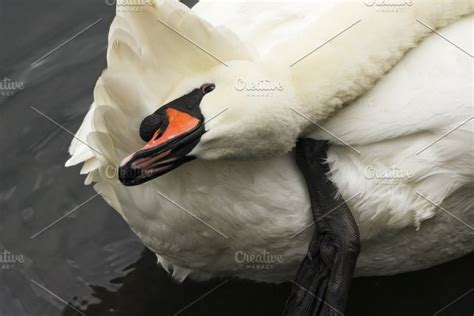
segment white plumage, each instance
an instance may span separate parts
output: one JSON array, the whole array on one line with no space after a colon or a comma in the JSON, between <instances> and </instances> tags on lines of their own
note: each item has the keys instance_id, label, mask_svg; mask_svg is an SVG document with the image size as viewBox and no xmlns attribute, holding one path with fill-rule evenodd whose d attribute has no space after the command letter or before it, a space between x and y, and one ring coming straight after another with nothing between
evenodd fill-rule
<instances>
[{"instance_id":1,"label":"white plumage","mask_svg":"<svg viewBox=\"0 0 474 316\"><path fill-rule=\"evenodd\" d=\"M247 82L259 77L260 71L234 65L279 51L290 61L296 59L285 54L281 43L301 39L301 32L317 22L328 27L326 39L347 22L333 24L323 17L335 6L322 1L281 7L261 3L257 9L254 4L201 2L193 9L195 15L173 1L159 1L140 12L118 12L110 31L107 69L97 83L93 104L77 135L98 152L76 141L71 144L69 165L85 162L81 173L88 174L87 183L97 182L94 187L122 216L148 247L157 253L160 261L178 280L190 275L199 278L228 274L265 281L284 281L293 277L306 251L311 232L312 217L304 183L291 154L283 154L272 159L247 161L203 160L228 155L200 144L194 152L201 158L155 180L136 187L123 187L114 176L114 169L123 158L142 145L137 132L141 120L160 106L204 82L220 81L229 72L247 70ZM431 35L378 82L373 89L320 124L324 129L312 128L311 137L334 141L328 157L334 181L351 208L361 231L362 249L356 271L358 275L390 274L424 268L464 255L474 250L474 200L471 194L473 170L472 136L473 132L472 111L473 95L472 58L436 35ZM264 73L280 78L286 90L270 98L244 96L258 105L228 111L210 122L202 144L219 135L237 137L245 132L237 123L241 116L248 116L270 129L272 124L264 125L266 115L287 120L275 103L273 113L268 113L276 99L306 103L289 95L287 90L309 89L307 85L319 63L329 56L322 50L306 64L295 65L296 83L305 75L308 81L296 86L271 71ZM473 49L473 17L469 16L440 30L442 34L461 47ZM235 253L258 254L264 251L282 257L284 261L262 270L249 269L236 260ZM232 97L217 93L203 102L203 112L207 119L229 104L241 102L243 98L232 86L227 88ZM231 66L229 70L209 71L217 62L169 29L176 30ZM357 88L359 94L374 84L371 79ZM255 152L262 148L262 156L269 156L265 148L255 145ZM335 101L326 112L331 112L341 105ZM315 45L304 41L303 53ZM317 114L307 111L312 119L324 118ZM328 48L334 50L345 42L340 42ZM316 87L326 87L325 83L316 81ZM244 147L225 145L235 151ZM380 76L380 68L369 74ZM319 91L311 91L304 95L314 96ZM395 62L388 58L387 68ZM324 38L324 31L314 35Z\"/></svg>"}]
</instances>

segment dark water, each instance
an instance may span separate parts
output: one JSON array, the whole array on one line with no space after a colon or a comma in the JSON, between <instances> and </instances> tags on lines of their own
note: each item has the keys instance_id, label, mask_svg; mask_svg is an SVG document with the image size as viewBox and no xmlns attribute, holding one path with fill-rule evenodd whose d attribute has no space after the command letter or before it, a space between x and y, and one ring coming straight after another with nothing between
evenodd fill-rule
<instances>
[{"instance_id":1,"label":"dark water","mask_svg":"<svg viewBox=\"0 0 474 316\"><path fill-rule=\"evenodd\" d=\"M0 316L109 315L173 315L182 310L178 315L279 315L291 288L288 284L278 286L231 280L212 292L207 292L221 284L222 280L200 283L189 281L179 285L155 264L155 257L146 250L117 214L99 198L94 199L54 226L35 237L38 232L94 195L93 189L83 185L83 177L79 175L79 168L64 168L71 136L37 112L43 113L71 131L76 131L92 101L92 92L96 80L104 69L107 31L115 10L104 0L0 0L0 80L8 79L10 85L15 84L14 90L0 89ZM432 315L454 301L437 315L473 315L474 307L474 274L474 254L428 270L396 276L354 279L347 315ZM98 23L40 61L33 63L93 22ZM200 297L201 299L186 309L182 309Z\"/></svg>"}]
</instances>

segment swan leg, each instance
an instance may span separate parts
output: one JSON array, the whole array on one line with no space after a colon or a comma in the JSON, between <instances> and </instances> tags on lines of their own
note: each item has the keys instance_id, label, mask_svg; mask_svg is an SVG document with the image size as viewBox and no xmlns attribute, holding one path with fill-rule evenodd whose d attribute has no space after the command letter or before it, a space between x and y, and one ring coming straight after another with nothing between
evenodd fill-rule
<instances>
[{"instance_id":1,"label":"swan leg","mask_svg":"<svg viewBox=\"0 0 474 316\"><path fill-rule=\"evenodd\" d=\"M360 240L357 226L348 207L343 200L337 193L337 188L328 178L329 167L325 162L327 156L328 142L309 139L301 139L296 146L296 161L305 179L308 188L315 225L315 230L309 245L307 255L300 267L293 285L293 291L287 303L284 315L289 316L295 316L316 315L320 316L335 315L343 315L349 292L352 276L360 249Z\"/></svg>"}]
</instances>

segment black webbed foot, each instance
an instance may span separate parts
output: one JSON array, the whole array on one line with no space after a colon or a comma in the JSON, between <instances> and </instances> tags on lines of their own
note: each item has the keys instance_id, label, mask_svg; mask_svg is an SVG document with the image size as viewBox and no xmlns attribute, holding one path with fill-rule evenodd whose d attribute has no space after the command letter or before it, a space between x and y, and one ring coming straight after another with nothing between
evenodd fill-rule
<instances>
[{"instance_id":1,"label":"black webbed foot","mask_svg":"<svg viewBox=\"0 0 474 316\"><path fill-rule=\"evenodd\" d=\"M330 167L325 163L327 156L328 142L309 139L301 139L296 146L296 161L307 183L315 224L315 230L308 248L308 253L298 271L294 284L292 294L288 301L284 315L288 316L325 315L343 315L349 292L352 276L360 249L360 241L358 229L352 214L342 198L337 193L337 187L326 177Z\"/></svg>"}]
</instances>

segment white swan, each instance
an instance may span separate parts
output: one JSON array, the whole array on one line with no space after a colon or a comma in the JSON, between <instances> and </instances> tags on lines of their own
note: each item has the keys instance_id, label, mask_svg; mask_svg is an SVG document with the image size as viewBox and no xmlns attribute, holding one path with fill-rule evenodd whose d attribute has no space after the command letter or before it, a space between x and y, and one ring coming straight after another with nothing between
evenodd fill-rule
<instances>
[{"instance_id":1,"label":"white swan","mask_svg":"<svg viewBox=\"0 0 474 316\"><path fill-rule=\"evenodd\" d=\"M316 6L301 6L297 9L261 5L258 9L241 4L200 4L194 9L199 18L174 2L155 2L152 8L143 8L143 12L120 12L111 29L108 58L109 66L97 83L94 103L76 137L87 142L89 147L74 139L70 149L72 156L67 165L84 162L82 172L109 204L116 209L148 247L156 252L162 265L180 281L189 275L198 278L229 275L264 281L277 282L292 279L307 249L312 220L305 186L290 153L259 161L211 160L217 157L248 157L252 147L267 157L292 146L293 142L285 143L286 126L274 122L286 122L288 114L272 107L272 102L280 96L292 102L285 89L291 90L291 84L277 70L265 69L267 77L236 62L230 69L245 69L244 83L267 79L274 85L283 84L284 93L272 86L271 97L257 96L248 85L235 88L236 81L223 93L220 85L204 99L203 113L207 119L244 99L253 98L255 106L226 111L208 122L208 131L193 152L199 158L155 180L136 187L125 187L116 179L114 169L124 157L142 146L138 129L143 118L164 104L203 84L219 79L219 72L209 75L205 70L217 62L181 37L191 38L224 62L235 60L250 60L256 53L286 49L277 39L299 39L303 54L316 46L303 38L300 32L316 21L332 28L321 34L314 34L321 42L351 23L353 16L329 25ZM321 124L327 132L315 127L311 136L334 141L329 153L332 178L352 210L361 232L362 248L356 271L357 275L393 274L428 267L466 254L474 250L474 200L471 194L473 170L472 137L472 58L434 34L409 54L369 92ZM277 149L249 142L239 142L239 134L246 140L254 138L242 134L251 130L237 124L239 116L256 117L245 124L263 125L266 119L261 113L268 116L268 129L274 123L283 140ZM441 30L444 36L467 50L471 50L473 17L469 16ZM333 59L339 42L335 41L306 64L295 65L296 77L320 67L329 71L328 61L351 64L347 58ZM260 271L248 267L249 255L278 256ZM364 61L364 39L351 53L351 59ZM358 93L371 88L370 72L362 78ZM311 126L306 119L293 112L292 119ZM342 99L334 100L333 111L343 100L355 97L342 94ZM221 28L218 24L225 24L241 39ZM328 72L327 76L336 81L339 74ZM307 98L322 98L315 93L308 92ZM420 33L427 28L415 21ZM376 79L384 70L374 69ZM228 135L234 135L235 143L229 142ZM324 81L312 82L325 88ZM217 27L204 23L201 19L206 19ZM317 113L307 113L313 118L318 118ZM386 13L382 19L394 18ZM241 43L252 43L253 49ZM298 80L304 88L308 83Z\"/></svg>"}]
</instances>

